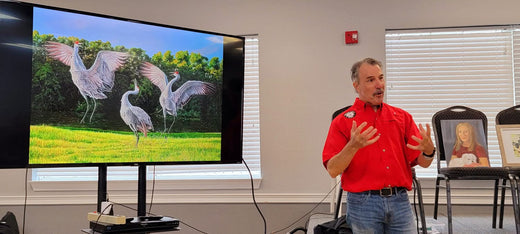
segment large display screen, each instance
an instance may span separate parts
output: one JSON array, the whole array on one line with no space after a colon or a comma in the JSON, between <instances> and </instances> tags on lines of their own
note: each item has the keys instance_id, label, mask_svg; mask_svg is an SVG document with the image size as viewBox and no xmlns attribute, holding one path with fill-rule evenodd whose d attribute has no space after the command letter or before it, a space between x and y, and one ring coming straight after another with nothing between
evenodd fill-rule
<instances>
[{"instance_id":1,"label":"large display screen","mask_svg":"<svg viewBox=\"0 0 520 234\"><path fill-rule=\"evenodd\" d=\"M244 37L234 36L76 11L24 3L0 2L0 78L4 84L0 89L1 110L5 113L1 119L0 128L9 133L0 137L3 148L7 150L0 153L0 168L32 167L114 165L206 163L239 163L242 159L242 105L244 66Z\"/></svg>"}]
</instances>

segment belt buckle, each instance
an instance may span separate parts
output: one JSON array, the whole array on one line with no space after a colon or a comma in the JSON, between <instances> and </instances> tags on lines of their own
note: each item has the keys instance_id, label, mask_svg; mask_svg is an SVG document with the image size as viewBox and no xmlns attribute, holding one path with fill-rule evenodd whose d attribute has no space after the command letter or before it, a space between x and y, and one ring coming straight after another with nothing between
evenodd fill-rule
<instances>
[{"instance_id":1,"label":"belt buckle","mask_svg":"<svg viewBox=\"0 0 520 234\"><path fill-rule=\"evenodd\" d=\"M380 196L384 197L388 197L392 196L393 192L393 191L392 187L386 187L380 190Z\"/></svg>"}]
</instances>

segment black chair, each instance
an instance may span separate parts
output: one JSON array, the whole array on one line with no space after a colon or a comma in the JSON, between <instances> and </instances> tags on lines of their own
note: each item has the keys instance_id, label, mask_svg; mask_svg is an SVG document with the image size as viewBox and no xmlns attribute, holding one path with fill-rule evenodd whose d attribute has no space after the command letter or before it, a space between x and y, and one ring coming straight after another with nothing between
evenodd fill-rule
<instances>
[{"instance_id":1,"label":"black chair","mask_svg":"<svg viewBox=\"0 0 520 234\"><path fill-rule=\"evenodd\" d=\"M513 206L515 218L515 224L517 233L520 233L520 210L519 206L520 202L520 192L518 184L520 180L520 167L505 167L508 173L511 189ZM496 117L495 120L496 125L505 125L520 124L520 104L506 109L499 112ZM504 180L502 186L501 201L500 218L499 227L502 228L503 226L504 202L505 198L506 180ZM498 135L498 129L497 132Z\"/></svg>"},{"instance_id":2,"label":"black chair","mask_svg":"<svg viewBox=\"0 0 520 234\"><path fill-rule=\"evenodd\" d=\"M495 181L494 188L493 217L493 222L492 227L496 229L497 206L499 181L502 179L508 179L507 171L501 167L442 167L442 162L448 165L451 158L451 154L455 140L453 137L455 130L454 125L461 122L475 122L483 128L484 139L486 146L488 137L487 130L488 123L486 115L480 111L463 106L453 106L437 112L432 118L434 132L436 141L438 156L437 160L438 174L436 181L435 199L434 208L434 214L433 218L437 219L438 206L440 183L441 180L445 180L446 196L448 223L448 232L453 234L452 221L451 192L450 180L491 180ZM445 149L445 145L450 145L450 139L452 144Z\"/></svg>"},{"instance_id":3,"label":"black chair","mask_svg":"<svg viewBox=\"0 0 520 234\"><path fill-rule=\"evenodd\" d=\"M415 168L411 167L413 182L413 187L417 193L418 200L419 206L419 213L422 230L422 234L427 234L427 228L426 224L423 200L422 191L420 183L417 179L416 176ZM336 218L338 218L340 214L339 215L341 208L341 202L343 193L343 189L341 187L341 183L339 184L340 188L337 195L337 199L334 216ZM334 112L332 116L332 120L345 111L352 106L349 106L351 105L344 107ZM418 233L420 233L419 226L417 225L418 229ZM414 207L415 205L415 198L414 200Z\"/></svg>"},{"instance_id":4,"label":"black chair","mask_svg":"<svg viewBox=\"0 0 520 234\"><path fill-rule=\"evenodd\" d=\"M335 210L334 217L337 218L340 216L341 207L341 203L343 194L343 190L341 186L341 183L339 183L339 189L338 191L336 205ZM335 111L332 115L332 120L334 120L338 115L342 113L346 110L352 106L350 105L345 107L344 107Z\"/></svg>"}]
</instances>

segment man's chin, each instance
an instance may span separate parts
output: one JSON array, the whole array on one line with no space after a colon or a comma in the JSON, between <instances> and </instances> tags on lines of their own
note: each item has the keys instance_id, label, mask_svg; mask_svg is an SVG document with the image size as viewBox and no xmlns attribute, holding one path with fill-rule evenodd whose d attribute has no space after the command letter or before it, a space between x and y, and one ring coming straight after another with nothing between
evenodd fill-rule
<instances>
[{"instance_id":1,"label":"man's chin","mask_svg":"<svg viewBox=\"0 0 520 234\"><path fill-rule=\"evenodd\" d=\"M378 97L377 94L373 99L372 101L373 105L381 105L382 103L384 98L383 98L384 96L382 95Z\"/></svg>"},{"instance_id":2,"label":"man's chin","mask_svg":"<svg viewBox=\"0 0 520 234\"><path fill-rule=\"evenodd\" d=\"M370 104L368 105L375 106L380 106L382 104L382 100L373 100L366 103Z\"/></svg>"}]
</instances>

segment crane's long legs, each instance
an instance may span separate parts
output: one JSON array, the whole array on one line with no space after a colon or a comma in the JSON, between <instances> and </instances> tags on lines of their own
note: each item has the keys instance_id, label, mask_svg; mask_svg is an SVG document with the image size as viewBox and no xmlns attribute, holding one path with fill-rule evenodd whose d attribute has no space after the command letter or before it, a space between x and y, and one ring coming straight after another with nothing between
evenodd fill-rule
<instances>
[{"instance_id":1,"label":"crane's long legs","mask_svg":"<svg viewBox=\"0 0 520 234\"><path fill-rule=\"evenodd\" d=\"M97 103L95 99L92 99L94 104L94 107L90 117L89 122L93 121L92 120L92 118L97 106Z\"/></svg>"},{"instance_id":2,"label":"crane's long legs","mask_svg":"<svg viewBox=\"0 0 520 234\"><path fill-rule=\"evenodd\" d=\"M87 108L84 114L82 119L81 119L80 123L84 123L84 120L88 112L90 104L89 106L89 104L87 96L83 95L82 95L86 102L87 106Z\"/></svg>"},{"instance_id":3,"label":"crane's long legs","mask_svg":"<svg viewBox=\"0 0 520 234\"><path fill-rule=\"evenodd\" d=\"M173 116L173 120L172 123L168 129L167 133L169 133L171 129L172 128L174 123L175 123L175 120L176 116Z\"/></svg>"},{"instance_id":4,"label":"crane's long legs","mask_svg":"<svg viewBox=\"0 0 520 234\"><path fill-rule=\"evenodd\" d=\"M164 128L164 132L166 132L166 128L167 130L166 125L166 111L163 107L163 114Z\"/></svg>"},{"instance_id":5,"label":"crane's long legs","mask_svg":"<svg viewBox=\"0 0 520 234\"><path fill-rule=\"evenodd\" d=\"M135 146L137 149L139 140L139 136L138 132L134 132L134 133L136 137L136 144Z\"/></svg>"}]
</instances>

